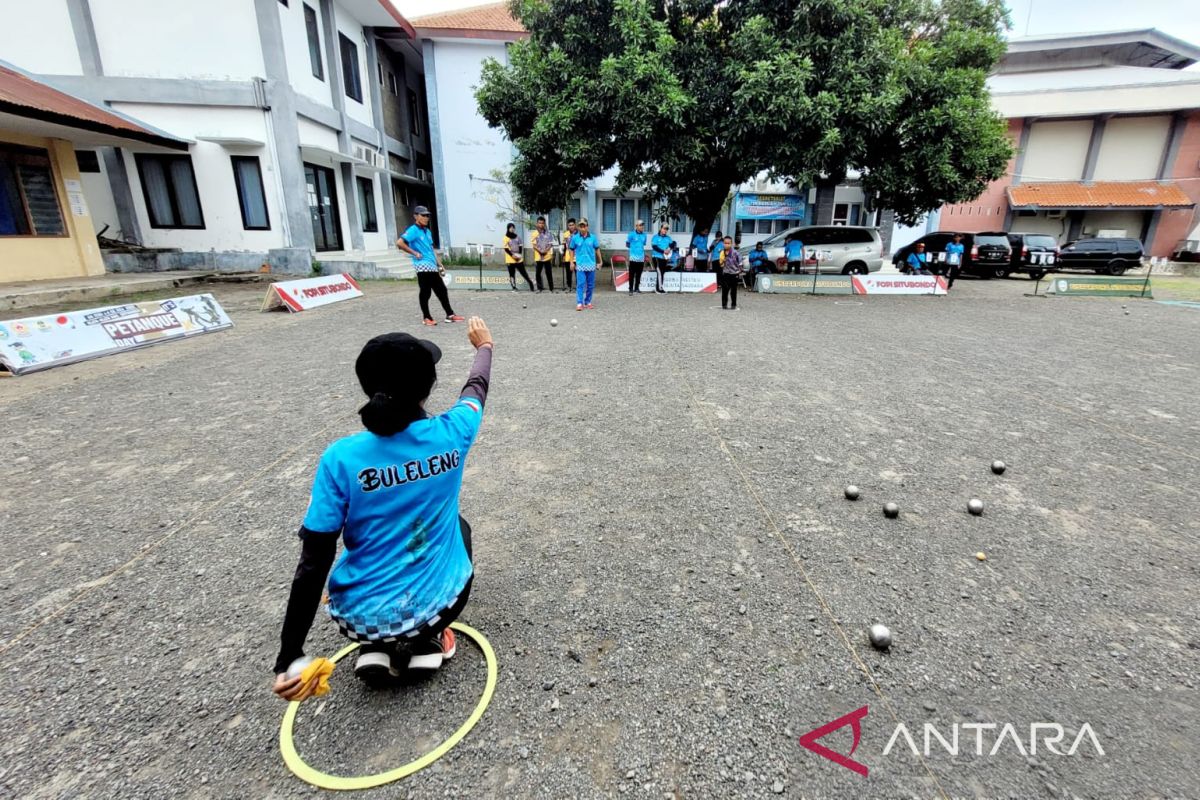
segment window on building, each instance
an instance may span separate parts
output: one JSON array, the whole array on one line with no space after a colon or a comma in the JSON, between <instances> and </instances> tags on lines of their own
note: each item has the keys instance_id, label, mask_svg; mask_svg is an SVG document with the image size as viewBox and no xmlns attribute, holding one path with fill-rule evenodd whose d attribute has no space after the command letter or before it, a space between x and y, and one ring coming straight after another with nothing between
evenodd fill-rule
<instances>
[{"instance_id":1,"label":"window on building","mask_svg":"<svg viewBox=\"0 0 1200 800\"><path fill-rule=\"evenodd\" d=\"M691 233L692 227L692 220L686 215L681 215L673 218L671 230L674 233Z\"/></svg>"},{"instance_id":2,"label":"window on building","mask_svg":"<svg viewBox=\"0 0 1200 800\"><path fill-rule=\"evenodd\" d=\"M361 103L362 97L361 79L357 45L343 34L339 32L338 36L340 49L345 94L352 99Z\"/></svg>"},{"instance_id":3,"label":"window on building","mask_svg":"<svg viewBox=\"0 0 1200 800\"><path fill-rule=\"evenodd\" d=\"M15 147L0 147L0 236L66 236L65 226L48 152L42 149Z\"/></svg>"},{"instance_id":4,"label":"window on building","mask_svg":"<svg viewBox=\"0 0 1200 800\"><path fill-rule=\"evenodd\" d=\"M185 155L166 155L136 154L135 159L141 179L143 193L152 228L201 229L205 227L193 168L190 157Z\"/></svg>"},{"instance_id":5,"label":"window on building","mask_svg":"<svg viewBox=\"0 0 1200 800\"><path fill-rule=\"evenodd\" d=\"M621 231L632 231L636 218L636 201L632 199L622 199L619 201L620 209L620 217L619 222Z\"/></svg>"},{"instance_id":6,"label":"window on building","mask_svg":"<svg viewBox=\"0 0 1200 800\"><path fill-rule=\"evenodd\" d=\"M304 15L307 33L308 48L312 73L314 77L320 80L324 81L323 67L320 44L319 29L316 12L311 6L304 4Z\"/></svg>"},{"instance_id":7,"label":"window on building","mask_svg":"<svg viewBox=\"0 0 1200 800\"><path fill-rule=\"evenodd\" d=\"M259 158L254 156L232 156L231 160L244 229L249 230L269 230L270 226Z\"/></svg>"},{"instance_id":8,"label":"window on building","mask_svg":"<svg viewBox=\"0 0 1200 800\"><path fill-rule=\"evenodd\" d=\"M378 232L378 224L376 211L373 180L368 177L356 177L360 213L362 218L362 231L367 232Z\"/></svg>"},{"instance_id":9,"label":"window on building","mask_svg":"<svg viewBox=\"0 0 1200 800\"><path fill-rule=\"evenodd\" d=\"M78 168L81 173L101 173L97 151L89 150L77 150L75 152Z\"/></svg>"},{"instance_id":10,"label":"window on building","mask_svg":"<svg viewBox=\"0 0 1200 800\"><path fill-rule=\"evenodd\" d=\"M289 5L289 0L279 0L280 3L286 7L290 6Z\"/></svg>"},{"instance_id":11,"label":"window on building","mask_svg":"<svg viewBox=\"0 0 1200 800\"><path fill-rule=\"evenodd\" d=\"M419 98L417 92L412 89L408 89L408 100L410 124L410 128L412 133L419 136L421 133Z\"/></svg>"},{"instance_id":12,"label":"window on building","mask_svg":"<svg viewBox=\"0 0 1200 800\"><path fill-rule=\"evenodd\" d=\"M398 96L398 84L396 76L393 71L389 70L387 74L387 83L389 92L394 96Z\"/></svg>"},{"instance_id":13,"label":"window on building","mask_svg":"<svg viewBox=\"0 0 1200 800\"><path fill-rule=\"evenodd\" d=\"M601 230L611 232L617 231L618 214L617 199L603 199L601 202Z\"/></svg>"}]
</instances>

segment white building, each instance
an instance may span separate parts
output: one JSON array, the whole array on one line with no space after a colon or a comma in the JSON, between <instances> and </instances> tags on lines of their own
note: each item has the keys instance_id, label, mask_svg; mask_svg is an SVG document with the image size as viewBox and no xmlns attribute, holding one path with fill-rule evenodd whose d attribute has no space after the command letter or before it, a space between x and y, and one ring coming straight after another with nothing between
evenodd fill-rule
<instances>
[{"instance_id":1,"label":"white building","mask_svg":"<svg viewBox=\"0 0 1200 800\"><path fill-rule=\"evenodd\" d=\"M305 272L315 252L323 260L373 261L385 267L404 263L393 247L398 225L408 224L408 204L434 204L420 56L411 27L387 0L208 0L199 4L154 0L2 0L8 8L0 32L0 55L46 83L133 117L191 143L186 154L136 146L99 149L78 154L84 188L97 229L108 225L107 236L193 253L215 253L214 266L251 267L269 259Z\"/></svg>"}]
</instances>

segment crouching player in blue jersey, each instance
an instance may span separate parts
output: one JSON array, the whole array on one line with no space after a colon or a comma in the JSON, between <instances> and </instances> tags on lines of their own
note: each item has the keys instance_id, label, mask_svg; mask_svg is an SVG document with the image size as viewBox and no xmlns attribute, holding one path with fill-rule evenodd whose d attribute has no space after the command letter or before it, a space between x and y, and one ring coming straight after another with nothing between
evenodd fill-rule
<instances>
[{"instance_id":1,"label":"crouching player in blue jersey","mask_svg":"<svg viewBox=\"0 0 1200 800\"><path fill-rule=\"evenodd\" d=\"M360 383L369 400L359 411L366 430L330 444L318 464L309 507L299 532L303 545L284 619L273 692L290 701L301 691L300 678L287 679L288 667L304 657L303 647L328 577L329 612L345 637L362 642L354 673L374 685L409 671L433 671L455 654L455 636L449 627L466 605L473 579L470 526L459 515L459 497L466 458L479 430L490 379L493 341L483 320L473 316L468 323L468 338L476 350L473 366L457 403L443 414L431 416L424 407L436 380L439 347L404 333L383 334L367 342L354 365ZM339 535L345 544L342 556L330 575Z\"/></svg>"}]
</instances>

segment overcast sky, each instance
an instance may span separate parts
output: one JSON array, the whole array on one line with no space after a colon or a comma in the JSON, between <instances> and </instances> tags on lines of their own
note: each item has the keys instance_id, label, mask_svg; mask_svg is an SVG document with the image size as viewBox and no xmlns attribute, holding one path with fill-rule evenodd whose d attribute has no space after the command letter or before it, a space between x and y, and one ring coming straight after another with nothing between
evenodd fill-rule
<instances>
[{"instance_id":1,"label":"overcast sky","mask_svg":"<svg viewBox=\"0 0 1200 800\"><path fill-rule=\"evenodd\" d=\"M1013 25L1011 36L1038 35L1153 27L1200 47L1200 3L1195 0L1009 0ZM481 0L392 0L405 16L419 16L440 11L479 5Z\"/></svg>"}]
</instances>

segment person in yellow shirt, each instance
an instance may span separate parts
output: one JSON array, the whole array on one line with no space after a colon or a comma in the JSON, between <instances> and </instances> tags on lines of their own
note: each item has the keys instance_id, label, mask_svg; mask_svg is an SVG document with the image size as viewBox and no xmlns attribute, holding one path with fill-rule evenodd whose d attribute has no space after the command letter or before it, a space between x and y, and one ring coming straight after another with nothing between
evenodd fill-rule
<instances>
[{"instance_id":1,"label":"person in yellow shirt","mask_svg":"<svg viewBox=\"0 0 1200 800\"><path fill-rule=\"evenodd\" d=\"M531 237L531 243L534 253L535 273L537 289L539 293L543 291L543 270L545 273L546 283L550 292L554 292L553 279L553 263L554 237L547 232L545 216L538 216L536 220L536 228Z\"/></svg>"},{"instance_id":2,"label":"person in yellow shirt","mask_svg":"<svg viewBox=\"0 0 1200 800\"><path fill-rule=\"evenodd\" d=\"M573 288L574 268L575 256L574 251L567 247L568 244L577 231L577 227L575 218L569 218L567 222L567 229L562 236L563 253L562 258L562 264L564 271L564 277L565 287L568 291Z\"/></svg>"}]
</instances>

